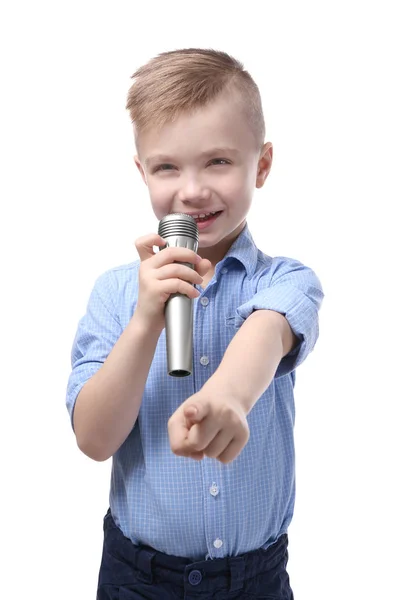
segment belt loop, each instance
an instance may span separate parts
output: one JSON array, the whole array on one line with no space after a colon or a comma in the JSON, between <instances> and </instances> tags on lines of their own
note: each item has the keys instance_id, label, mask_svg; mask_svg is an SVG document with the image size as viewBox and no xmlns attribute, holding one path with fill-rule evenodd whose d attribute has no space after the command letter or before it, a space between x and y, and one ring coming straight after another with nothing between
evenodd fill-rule
<instances>
[{"instance_id":1,"label":"belt loop","mask_svg":"<svg viewBox=\"0 0 399 600\"><path fill-rule=\"evenodd\" d=\"M139 572L136 577L146 583L151 584L153 583L152 560L156 553L155 551L149 551L144 549L140 549L138 555L136 565L139 570Z\"/></svg>"},{"instance_id":2,"label":"belt loop","mask_svg":"<svg viewBox=\"0 0 399 600\"><path fill-rule=\"evenodd\" d=\"M230 576L230 592L239 591L244 587L245 571L245 559L241 556L229 558Z\"/></svg>"}]
</instances>

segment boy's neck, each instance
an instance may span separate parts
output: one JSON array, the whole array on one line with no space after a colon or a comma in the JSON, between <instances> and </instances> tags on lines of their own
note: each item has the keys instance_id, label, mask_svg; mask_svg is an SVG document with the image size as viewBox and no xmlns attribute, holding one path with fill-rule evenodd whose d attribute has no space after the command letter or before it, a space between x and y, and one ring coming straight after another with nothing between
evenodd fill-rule
<instances>
[{"instance_id":1,"label":"boy's neck","mask_svg":"<svg viewBox=\"0 0 399 600\"><path fill-rule=\"evenodd\" d=\"M232 245L246 225L245 219L231 234L222 239L219 243L212 247L198 248L198 254L203 258L208 259L211 263L212 267L205 276L204 279L209 281L212 277L215 270L216 264L220 262L225 256Z\"/></svg>"}]
</instances>

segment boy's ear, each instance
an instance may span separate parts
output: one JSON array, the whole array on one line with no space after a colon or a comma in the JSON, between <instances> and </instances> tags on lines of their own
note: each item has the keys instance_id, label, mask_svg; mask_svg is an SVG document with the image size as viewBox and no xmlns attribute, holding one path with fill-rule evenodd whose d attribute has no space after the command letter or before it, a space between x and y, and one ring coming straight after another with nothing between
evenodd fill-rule
<instances>
[{"instance_id":1,"label":"boy's ear","mask_svg":"<svg viewBox=\"0 0 399 600\"><path fill-rule=\"evenodd\" d=\"M138 156L134 156L134 161L138 169L145 184L147 185L146 175Z\"/></svg>"},{"instance_id":2,"label":"boy's ear","mask_svg":"<svg viewBox=\"0 0 399 600\"><path fill-rule=\"evenodd\" d=\"M271 168L273 156L273 147L271 143L267 142L263 147L261 151L260 157L258 163L258 167L256 179L256 187L261 188L264 184L269 173Z\"/></svg>"}]
</instances>

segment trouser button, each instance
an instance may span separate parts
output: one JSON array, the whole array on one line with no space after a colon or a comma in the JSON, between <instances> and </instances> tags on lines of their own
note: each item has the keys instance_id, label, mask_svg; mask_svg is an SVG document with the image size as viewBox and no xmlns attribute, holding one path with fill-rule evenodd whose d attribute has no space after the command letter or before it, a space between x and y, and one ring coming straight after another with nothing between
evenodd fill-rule
<instances>
[{"instance_id":1,"label":"trouser button","mask_svg":"<svg viewBox=\"0 0 399 600\"><path fill-rule=\"evenodd\" d=\"M202 580L202 575L200 571L198 570L194 570L190 572L188 579L190 584L194 586L199 584Z\"/></svg>"}]
</instances>

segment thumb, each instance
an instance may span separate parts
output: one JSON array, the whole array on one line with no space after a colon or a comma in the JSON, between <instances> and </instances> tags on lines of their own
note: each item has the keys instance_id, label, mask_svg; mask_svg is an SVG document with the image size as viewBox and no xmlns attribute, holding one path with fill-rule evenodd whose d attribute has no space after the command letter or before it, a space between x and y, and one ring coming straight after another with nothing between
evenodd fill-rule
<instances>
[{"instance_id":1,"label":"thumb","mask_svg":"<svg viewBox=\"0 0 399 600\"><path fill-rule=\"evenodd\" d=\"M197 272L203 277L211 268L212 266L211 262L207 259L201 259L201 260L196 267Z\"/></svg>"},{"instance_id":2,"label":"thumb","mask_svg":"<svg viewBox=\"0 0 399 600\"><path fill-rule=\"evenodd\" d=\"M167 241L163 239L160 235L152 233L141 237L135 240L135 245L141 261L143 261L154 256L155 253L152 247L156 246L161 247L166 245Z\"/></svg>"},{"instance_id":3,"label":"thumb","mask_svg":"<svg viewBox=\"0 0 399 600\"><path fill-rule=\"evenodd\" d=\"M203 404L189 403L184 409L184 414L186 418L194 424L201 422L206 415L206 409Z\"/></svg>"}]
</instances>

